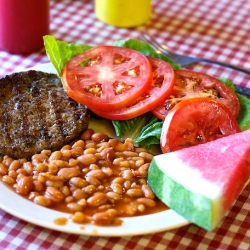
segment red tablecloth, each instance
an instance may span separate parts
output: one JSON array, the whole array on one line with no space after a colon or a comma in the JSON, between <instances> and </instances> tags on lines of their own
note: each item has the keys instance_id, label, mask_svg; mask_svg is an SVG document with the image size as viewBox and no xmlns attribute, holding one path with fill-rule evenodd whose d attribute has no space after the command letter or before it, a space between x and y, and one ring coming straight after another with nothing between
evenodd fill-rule
<instances>
[{"instance_id":1,"label":"red tablecloth","mask_svg":"<svg viewBox=\"0 0 250 250\"><path fill-rule=\"evenodd\" d=\"M161 42L168 44L171 48L181 53L202 57L216 59L250 69L250 2L246 0L231 1L227 0L212 0L208 1L198 0L153 0L153 17L143 26L131 29L116 28L105 24L96 19L94 11L94 0L51 0L51 34L58 39L76 43L84 43L92 45L107 44L112 44L115 40L140 37L140 30L146 29ZM250 201L249 196L250 184L244 190L219 226L213 232L208 232L192 224L165 232L142 236L122 237L103 237L81 236L58 232L43 228L26 222L0 210L0 249L113 249L226 249L250 249ZM26 56L12 55L0 50L0 77L4 75L30 67L49 62L43 50ZM192 68L216 76L221 76L231 79L234 83L250 87L250 75L245 74L213 65L205 63L192 65Z\"/></svg>"}]
</instances>

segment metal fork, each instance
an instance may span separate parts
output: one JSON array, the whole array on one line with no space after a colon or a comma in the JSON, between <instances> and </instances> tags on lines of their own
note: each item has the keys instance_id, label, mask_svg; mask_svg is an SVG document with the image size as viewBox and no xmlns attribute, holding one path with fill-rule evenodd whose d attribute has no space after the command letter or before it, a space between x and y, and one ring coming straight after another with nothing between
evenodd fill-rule
<instances>
[{"instance_id":1,"label":"metal fork","mask_svg":"<svg viewBox=\"0 0 250 250\"><path fill-rule=\"evenodd\" d=\"M160 43L154 38L146 32L142 32L141 39L149 44L157 51L167 56L173 60L176 63L183 67L187 66L194 63L202 62L206 62L219 65L239 71L250 75L250 68L249 70L239 67L226 63L209 59L201 58L197 58L179 54L175 52L165 45ZM244 87L239 85L235 85L236 91L237 92L248 97L250 97L250 88Z\"/></svg>"}]
</instances>

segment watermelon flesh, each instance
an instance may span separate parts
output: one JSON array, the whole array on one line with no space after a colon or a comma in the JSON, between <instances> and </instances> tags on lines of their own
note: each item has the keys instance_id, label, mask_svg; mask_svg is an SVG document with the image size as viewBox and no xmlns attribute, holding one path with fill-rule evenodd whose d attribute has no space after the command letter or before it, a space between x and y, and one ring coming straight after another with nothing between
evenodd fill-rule
<instances>
[{"instance_id":1,"label":"watermelon flesh","mask_svg":"<svg viewBox=\"0 0 250 250\"><path fill-rule=\"evenodd\" d=\"M163 201L166 205L180 214L192 222L205 229L210 231L214 229L237 198L244 187L248 183L250 176L250 129L246 131L227 136L213 141L202 144L155 156L153 158L148 171L148 184L159 199Z\"/></svg>"}]
</instances>

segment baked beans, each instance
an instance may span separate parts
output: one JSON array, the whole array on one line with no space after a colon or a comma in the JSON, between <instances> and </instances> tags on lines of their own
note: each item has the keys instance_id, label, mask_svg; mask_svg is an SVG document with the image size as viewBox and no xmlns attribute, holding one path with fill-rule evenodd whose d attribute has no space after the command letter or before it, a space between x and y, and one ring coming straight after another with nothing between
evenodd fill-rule
<instances>
[{"instance_id":1,"label":"baked beans","mask_svg":"<svg viewBox=\"0 0 250 250\"><path fill-rule=\"evenodd\" d=\"M81 135L80 139L75 141L71 145L66 145L59 150L53 152L50 150L44 150L39 154L33 155L30 161L23 159L15 159L5 156L0 159L0 173L3 182L12 187L17 193L39 205L71 214L71 220L76 223L92 223L98 225L111 225L118 222L121 223L120 217L143 215L158 212L168 208L157 199L151 189L147 184L147 171L153 156L146 149L135 147L131 139L126 139L124 143L116 139L110 139L106 134L100 133L95 133L92 129L88 129Z\"/></svg>"}]
</instances>

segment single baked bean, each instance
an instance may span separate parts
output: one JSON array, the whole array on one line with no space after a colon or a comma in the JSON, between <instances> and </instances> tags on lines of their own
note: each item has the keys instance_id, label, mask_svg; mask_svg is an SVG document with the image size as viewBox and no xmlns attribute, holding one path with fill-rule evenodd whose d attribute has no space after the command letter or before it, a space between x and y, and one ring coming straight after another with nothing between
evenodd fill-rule
<instances>
[{"instance_id":1,"label":"single baked bean","mask_svg":"<svg viewBox=\"0 0 250 250\"><path fill-rule=\"evenodd\" d=\"M48 172L49 173L39 173L38 178L38 180L40 176L43 176L45 178L43 182L45 182L47 180L53 180L51 181L61 180L63 181L64 180L62 176L54 175ZM42 182L42 179L41 180Z\"/></svg>"},{"instance_id":2,"label":"single baked bean","mask_svg":"<svg viewBox=\"0 0 250 250\"><path fill-rule=\"evenodd\" d=\"M69 167L71 168L63 168L58 171L57 175L62 177L64 180L68 180L72 178L72 177L76 177L80 175L82 173L79 170L73 167Z\"/></svg>"},{"instance_id":3,"label":"single baked bean","mask_svg":"<svg viewBox=\"0 0 250 250\"><path fill-rule=\"evenodd\" d=\"M104 212L99 212L94 214L92 218L92 223L98 225L108 225L112 224L115 219L116 213L112 211L114 210L112 209L110 209Z\"/></svg>"},{"instance_id":4,"label":"single baked bean","mask_svg":"<svg viewBox=\"0 0 250 250\"><path fill-rule=\"evenodd\" d=\"M69 145L64 145L61 149L60 151L63 152L61 151L67 150L71 150L71 146Z\"/></svg>"},{"instance_id":5,"label":"single baked bean","mask_svg":"<svg viewBox=\"0 0 250 250\"><path fill-rule=\"evenodd\" d=\"M104 211L111 208L113 206L110 204L102 204L104 205L100 205L97 210L100 211Z\"/></svg>"},{"instance_id":6,"label":"single baked bean","mask_svg":"<svg viewBox=\"0 0 250 250\"><path fill-rule=\"evenodd\" d=\"M83 188L83 189L87 194L91 194L95 192L96 191L96 187L93 185L89 185Z\"/></svg>"},{"instance_id":7,"label":"single baked bean","mask_svg":"<svg viewBox=\"0 0 250 250\"><path fill-rule=\"evenodd\" d=\"M71 149L71 156L73 157L77 157L82 155L83 153L83 148L79 146L75 146L75 147Z\"/></svg>"},{"instance_id":8,"label":"single baked bean","mask_svg":"<svg viewBox=\"0 0 250 250\"><path fill-rule=\"evenodd\" d=\"M154 200L147 198L138 198L137 201L141 204L145 205L147 207L155 207L156 206L156 202Z\"/></svg>"},{"instance_id":9,"label":"single baked bean","mask_svg":"<svg viewBox=\"0 0 250 250\"><path fill-rule=\"evenodd\" d=\"M48 198L41 195L37 196L36 196L33 201L34 201L34 203L44 207L47 207L51 205L51 200Z\"/></svg>"},{"instance_id":10,"label":"single baked bean","mask_svg":"<svg viewBox=\"0 0 250 250\"><path fill-rule=\"evenodd\" d=\"M51 150L44 149L46 150L42 150L41 153L42 154L48 156L52 155L51 154Z\"/></svg>"},{"instance_id":11,"label":"single baked bean","mask_svg":"<svg viewBox=\"0 0 250 250\"><path fill-rule=\"evenodd\" d=\"M78 160L70 159L69 162L69 167L77 167L79 170L80 168L78 165L79 161Z\"/></svg>"},{"instance_id":12,"label":"single baked bean","mask_svg":"<svg viewBox=\"0 0 250 250\"><path fill-rule=\"evenodd\" d=\"M95 163L96 163L97 159L95 155L91 154L86 154L84 155L79 156L78 155L77 160L84 165L89 165Z\"/></svg>"},{"instance_id":13,"label":"single baked bean","mask_svg":"<svg viewBox=\"0 0 250 250\"><path fill-rule=\"evenodd\" d=\"M117 194L119 193L111 192L107 192L107 194L108 198L112 201L116 201L121 199L121 195Z\"/></svg>"},{"instance_id":14,"label":"single baked bean","mask_svg":"<svg viewBox=\"0 0 250 250\"><path fill-rule=\"evenodd\" d=\"M49 187L53 187L57 189L61 188L64 184L65 183L61 180L46 180L45 185Z\"/></svg>"},{"instance_id":15,"label":"single baked bean","mask_svg":"<svg viewBox=\"0 0 250 250\"><path fill-rule=\"evenodd\" d=\"M134 181L131 185L131 188L136 189L141 189L141 185L139 185L135 182Z\"/></svg>"},{"instance_id":16,"label":"single baked bean","mask_svg":"<svg viewBox=\"0 0 250 250\"><path fill-rule=\"evenodd\" d=\"M88 129L84 131L81 136L81 139L86 140L90 140L92 135L94 134L94 130L92 129Z\"/></svg>"},{"instance_id":17,"label":"single baked bean","mask_svg":"<svg viewBox=\"0 0 250 250\"><path fill-rule=\"evenodd\" d=\"M75 202L71 202L67 204L67 206L72 212L81 211L82 211L83 207L77 203Z\"/></svg>"},{"instance_id":18,"label":"single baked bean","mask_svg":"<svg viewBox=\"0 0 250 250\"><path fill-rule=\"evenodd\" d=\"M123 185L126 190L130 189L131 187L131 181L129 180L125 180L127 181L124 181Z\"/></svg>"},{"instance_id":19,"label":"single baked bean","mask_svg":"<svg viewBox=\"0 0 250 250\"><path fill-rule=\"evenodd\" d=\"M64 194L59 190L53 187L47 187L45 193L45 197L46 197L53 201L59 203L57 202L61 202L64 198Z\"/></svg>"},{"instance_id":20,"label":"single baked bean","mask_svg":"<svg viewBox=\"0 0 250 250\"><path fill-rule=\"evenodd\" d=\"M138 159L135 161L136 168L137 167L138 167L142 166L145 162L146 161L142 158Z\"/></svg>"},{"instance_id":21,"label":"single baked bean","mask_svg":"<svg viewBox=\"0 0 250 250\"><path fill-rule=\"evenodd\" d=\"M25 176L24 176L18 180L16 187L16 192L22 195L26 195L30 193L33 187L33 182L32 178Z\"/></svg>"},{"instance_id":22,"label":"single baked bean","mask_svg":"<svg viewBox=\"0 0 250 250\"><path fill-rule=\"evenodd\" d=\"M97 152L96 148L88 148L84 150L83 154L93 154L93 155Z\"/></svg>"},{"instance_id":23,"label":"single baked bean","mask_svg":"<svg viewBox=\"0 0 250 250\"><path fill-rule=\"evenodd\" d=\"M43 163L39 163L35 166L34 170L38 171L39 172L43 172L47 171L48 167L48 165Z\"/></svg>"},{"instance_id":24,"label":"single baked bean","mask_svg":"<svg viewBox=\"0 0 250 250\"><path fill-rule=\"evenodd\" d=\"M48 164L48 172L52 174L56 174L57 173L59 168L58 167L56 164L52 163Z\"/></svg>"},{"instance_id":25,"label":"single baked bean","mask_svg":"<svg viewBox=\"0 0 250 250\"><path fill-rule=\"evenodd\" d=\"M69 149L64 149L66 150L61 150L62 154L62 159L69 158L72 156L72 151Z\"/></svg>"},{"instance_id":26,"label":"single baked bean","mask_svg":"<svg viewBox=\"0 0 250 250\"><path fill-rule=\"evenodd\" d=\"M89 184L96 186L96 187L100 185L101 183L96 177L91 175L92 176L87 176L86 179L87 182L89 182Z\"/></svg>"},{"instance_id":27,"label":"single baked bean","mask_svg":"<svg viewBox=\"0 0 250 250\"><path fill-rule=\"evenodd\" d=\"M117 178L113 179L112 183L117 183L121 184L126 180L124 178L120 177L115 177Z\"/></svg>"},{"instance_id":28,"label":"single baked bean","mask_svg":"<svg viewBox=\"0 0 250 250\"><path fill-rule=\"evenodd\" d=\"M124 149L125 147L124 151L128 150L129 151L134 151L135 147L134 148L134 144L131 138L127 138L124 143Z\"/></svg>"},{"instance_id":29,"label":"single baked bean","mask_svg":"<svg viewBox=\"0 0 250 250\"><path fill-rule=\"evenodd\" d=\"M94 133L93 135L92 133L91 139L96 142L102 142L110 140L109 139L109 138L106 134L100 133Z\"/></svg>"},{"instance_id":30,"label":"single baked bean","mask_svg":"<svg viewBox=\"0 0 250 250\"><path fill-rule=\"evenodd\" d=\"M48 158L48 155L41 153L42 154L37 154L33 155L31 159L32 159L32 164L35 166L40 163L42 163L47 162Z\"/></svg>"},{"instance_id":31,"label":"single baked bean","mask_svg":"<svg viewBox=\"0 0 250 250\"><path fill-rule=\"evenodd\" d=\"M112 190L116 193L121 194L123 193L123 189L121 185L122 184L116 183L112 183L111 186Z\"/></svg>"},{"instance_id":32,"label":"single baked bean","mask_svg":"<svg viewBox=\"0 0 250 250\"><path fill-rule=\"evenodd\" d=\"M31 176L33 169L33 167L31 162L25 162L23 165L23 169L25 169L25 170L29 176L30 174Z\"/></svg>"},{"instance_id":33,"label":"single baked bean","mask_svg":"<svg viewBox=\"0 0 250 250\"><path fill-rule=\"evenodd\" d=\"M44 175L40 174L37 176L37 181L41 183L44 183L44 185L47 179Z\"/></svg>"},{"instance_id":34,"label":"single baked bean","mask_svg":"<svg viewBox=\"0 0 250 250\"><path fill-rule=\"evenodd\" d=\"M92 170L87 173L86 176L87 177L91 176L96 178L98 179L102 179L106 177L106 175L103 171L99 169L94 169L96 170Z\"/></svg>"},{"instance_id":35,"label":"single baked bean","mask_svg":"<svg viewBox=\"0 0 250 250\"><path fill-rule=\"evenodd\" d=\"M142 185L142 190L144 194L145 197L153 200L154 198L155 200L155 196L151 188L147 185Z\"/></svg>"},{"instance_id":36,"label":"single baked bean","mask_svg":"<svg viewBox=\"0 0 250 250\"><path fill-rule=\"evenodd\" d=\"M107 201L107 195L103 193L97 193L87 199L87 202L89 206L99 206L106 203Z\"/></svg>"},{"instance_id":37,"label":"single baked bean","mask_svg":"<svg viewBox=\"0 0 250 250\"><path fill-rule=\"evenodd\" d=\"M26 176L28 175L25 169L21 168L17 169L16 172L18 174L22 174Z\"/></svg>"},{"instance_id":38,"label":"single baked bean","mask_svg":"<svg viewBox=\"0 0 250 250\"><path fill-rule=\"evenodd\" d=\"M87 186L88 185L88 181L87 181L84 179L80 177L73 177L69 180L70 184L71 184L77 187L82 188Z\"/></svg>"},{"instance_id":39,"label":"single baked bean","mask_svg":"<svg viewBox=\"0 0 250 250\"><path fill-rule=\"evenodd\" d=\"M7 175L8 173L8 168L5 164L1 163L0 164L0 175Z\"/></svg>"},{"instance_id":40,"label":"single baked bean","mask_svg":"<svg viewBox=\"0 0 250 250\"><path fill-rule=\"evenodd\" d=\"M140 189L136 188L132 188L128 190L127 189L126 193L128 196L133 197L138 197L143 196L143 191Z\"/></svg>"},{"instance_id":41,"label":"single baked bean","mask_svg":"<svg viewBox=\"0 0 250 250\"><path fill-rule=\"evenodd\" d=\"M68 186L64 186L60 188L60 190L64 195L65 197L69 196L71 192L70 191L69 187Z\"/></svg>"},{"instance_id":42,"label":"single baked bean","mask_svg":"<svg viewBox=\"0 0 250 250\"><path fill-rule=\"evenodd\" d=\"M96 164L90 164L89 166L89 170L93 170L100 169L100 167Z\"/></svg>"},{"instance_id":43,"label":"single baked bean","mask_svg":"<svg viewBox=\"0 0 250 250\"><path fill-rule=\"evenodd\" d=\"M85 207L87 206L87 202L85 198L83 198L77 201L77 202L80 206Z\"/></svg>"},{"instance_id":44,"label":"single baked bean","mask_svg":"<svg viewBox=\"0 0 250 250\"><path fill-rule=\"evenodd\" d=\"M72 146L72 149L79 147L83 149L85 146L85 144L84 140L78 140L75 142L74 143Z\"/></svg>"},{"instance_id":45,"label":"single baked bean","mask_svg":"<svg viewBox=\"0 0 250 250\"><path fill-rule=\"evenodd\" d=\"M104 141L106 142L101 142L96 145L97 149L97 152L100 152L107 148L112 148L109 143L110 142Z\"/></svg>"},{"instance_id":46,"label":"single baked bean","mask_svg":"<svg viewBox=\"0 0 250 250\"><path fill-rule=\"evenodd\" d=\"M14 160L15 159L13 159L10 157L6 156L6 158L5 156L2 162L4 164L9 167Z\"/></svg>"},{"instance_id":47,"label":"single baked bean","mask_svg":"<svg viewBox=\"0 0 250 250\"><path fill-rule=\"evenodd\" d=\"M140 212L144 212L146 209L144 205L143 204L139 204L138 207L138 211Z\"/></svg>"},{"instance_id":48,"label":"single baked bean","mask_svg":"<svg viewBox=\"0 0 250 250\"><path fill-rule=\"evenodd\" d=\"M3 182L7 183L5 184L11 185L15 183L15 179L7 175L4 175L2 178Z\"/></svg>"},{"instance_id":49,"label":"single baked bean","mask_svg":"<svg viewBox=\"0 0 250 250\"><path fill-rule=\"evenodd\" d=\"M102 159L106 159L107 161L111 162L113 161L115 157L115 153L113 149L114 148L104 148L100 153L100 155Z\"/></svg>"},{"instance_id":50,"label":"single baked bean","mask_svg":"<svg viewBox=\"0 0 250 250\"><path fill-rule=\"evenodd\" d=\"M39 182L38 180L34 180L33 183L33 190L39 192L41 192L45 190L46 189L46 185L45 187L44 183Z\"/></svg>"},{"instance_id":51,"label":"single baked bean","mask_svg":"<svg viewBox=\"0 0 250 250\"><path fill-rule=\"evenodd\" d=\"M17 174L15 170L9 170L8 175L9 176L13 178L14 179L18 178L17 177Z\"/></svg>"},{"instance_id":52,"label":"single baked bean","mask_svg":"<svg viewBox=\"0 0 250 250\"><path fill-rule=\"evenodd\" d=\"M61 158L60 160L54 160L49 163L51 164L55 164L58 168L69 167L69 163Z\"/></svg>"},{"instance_id":53,"label":"single baked bean","mask_svg":"<svg viewBox=\"0 0 250 250\"><path fill-rule=\"evenodd\" d=\"M138 179L138 184L143 185L147 185L147 181L146 178L142 178L144 177Z\"/></svg>"},{"instance_id":54,"label":"single baked bean","mask_svg":"<svg viewBox=\"0 0 250 250\"><path fill-rule=\"evenodd\" d=\"M113 165L118 165L119 166L120 165L123 160L124 162L124 158L120 157L121 158L115 158L113 161Z\"/></svg>"},{"instance_id":55,"label":"single baked bean","mask_svg":"<svg viewBox=\"0 0 250 250\"><path fill-rule=\"evenodd\" d=\"M153 155L147 152L141 152L140 151L139 156L144 158L145 159L149 161L151 161L153 157Z\"/></svg>"},{"instance_id":56,"label":"single baked bean","mask_svg":"<svg viewBox=\"0 0 250 250\"><path fill-rule=\"evenodd\" d=\"M72 194L72 195L75 199L75 200L79 201L78 200L85 198L87 198L87 194L81 189L79 189L79 188L75 190Z\"/></svg>"},{"instance_id":57,"label":"single baked bean","mask_svg":"<svg viewBox=\"0 0 250 250\"><path fill-rule=\"evenodd\" d=\"M147 152L147 149L145 148L137 147L133 150L136 150L134 151L138 153L143 152Z\"/></svg>"},{"instance_id":58,"label":"single baked bean","mask_svg":"<svg viewBox=\"0 0 250 250\"><path fill-rule=\"evenodd\" d=\"M114 174L113 170L109 167L102 167L102 171L108 176L112 176Z\"/></svg>"},{"instance_id":59,"label":"single baked bean","mask_svg":"<svg viewBox=\"0 0 250 250\"><path fill-rule=\"evenodd\" d=\"M68 203L74 202L74 200L75 200L73 196L67 196L69 197L65 197L65 202Z\"/></svg>"},{"instance_id":60,"label":"single baked bean","mask_svg":"<svg viewBox=\"0 0 250 250\"><path fill-rule=\"evenodd\" d=\"M85 149L92 148L96 148L96 144L98 143L91 141L87 142L89 141L86 141Z\"/></svg>"},{"instance_id":61,"label":"single baked bean","mask_svg":"<svg viewBox=\"0 0 250 250\"><path fill-rule=\"evenodd\" d=\"M34 203L35 203L41 206L45 207L49 207L51 203L51 200L48 198L41 195L39 195L34 198Z\"/></svg>"},{"instance_id":62,"label":"single baked bean","mask_svg":"<svg viewBox=\"0 0 250 250\"><path fill-rule=\"evenodd\" d=\"M50 161L48 162L56 160L60 160L62 156L62 152L60 151L56 151L52 152L52 153L49 158L48 160Z\"/></svg>"},{"instance_id":63,"label":"single baked bean","mask_svg":"<svg viewBox=\"0 0 250 250\"><path fill-rule=\"evenodd\" d=\"M105 186L101 185L100 185L96 188L96 192L97 191L103 192L105 190Z\"/></svg>"},{"instance_id":64,"label":"single baked bean","mask_svg":"<svg viewBox=\"0 0 250 250\"><path fill-rule=\"evenodd\" d=\"M125 161L120 162L120 167L127 168L131 167L130 166L130 162L127 160L123 160Z\"/></svg>"},{"instance_id":65,"label":"single baked bean","mask_svg":"<svg viewBox=\"0 0 250 250\"><path fill-rule=\"evenodd\" d=\"M129 168L128 170L124 170L122 173L122 177L127 180L132 180L133 176L133 174L131 170Z\"/></svg>"},{"instance_id":66,"label":"single baked bean","mask_svg":"<svg viewBox=\"0 0 250 250\"><path fill-rule=\"evenodd\" d=\"M133 151L123 151L122 154L126 157L138 157L138 153Z\"/></svg>"},{"instance_id":67,"label":"single baked bean","mask_svg":"<svg viewBox=\"0 0 250 250\"><path fill-rule=\"evenodd\" d=\"M9 171L12 170L16 171L18 169L21 167L21 164L19 160L16 160L12 161L9 167Z\"/></svg>"},{"instance_id":68,"label":"single baked bean","mask_svg":"<svg viewBox=\"0 0 250 250\"><path fill-rule=\"evenodd\" d=\"M89 217L84 214L83 212L78 211L74 213L71 217L72 222L82 224L88 222L89 222Z\"/></svg>"},{"instance_id":69,"label":"single baked bean","mask_svg":"<svg viewBox=\"0 0 250 250\"><path fill-rule=\"evenodd\" d=\"M30 192L28 199L30 200L34 200L35 197L40 195L39 192L31 191L33 192Z\"/></svg>"}]
</instances>

